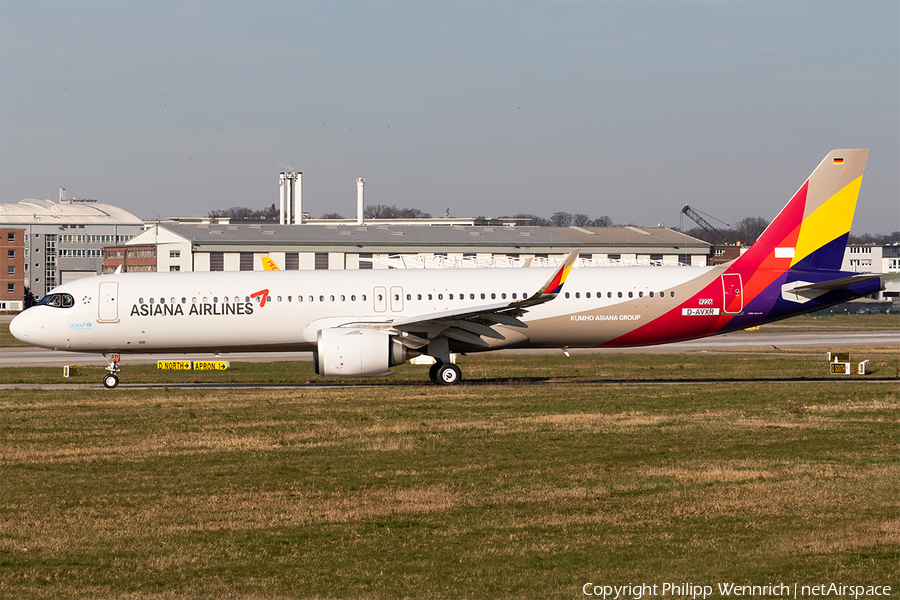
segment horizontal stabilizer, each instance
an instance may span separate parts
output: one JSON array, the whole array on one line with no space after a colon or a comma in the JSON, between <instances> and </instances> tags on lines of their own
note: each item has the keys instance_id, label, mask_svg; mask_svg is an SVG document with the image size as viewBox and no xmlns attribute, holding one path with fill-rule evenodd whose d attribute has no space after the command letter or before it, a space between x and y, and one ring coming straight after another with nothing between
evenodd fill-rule
<instances>
[{"instance_id":1,"label":"horizontal stabilizer","mask_svg":"<svg viewBox=\"0 0 900 600\"><path fill-rule=\"evenodd\" d=\"M805 285L794 288L793 292L816 291L822 291L820 292L843 290L854 284L865 281L881 277L877 274L865 274L827 281L819 283Z\"/></svg>"}]
</instances>

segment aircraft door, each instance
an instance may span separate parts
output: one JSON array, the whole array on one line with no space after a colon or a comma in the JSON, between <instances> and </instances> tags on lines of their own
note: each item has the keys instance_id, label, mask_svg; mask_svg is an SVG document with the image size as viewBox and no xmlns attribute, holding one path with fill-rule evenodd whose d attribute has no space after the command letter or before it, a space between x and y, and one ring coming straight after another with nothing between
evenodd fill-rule
<instances>
[{"instance_id":1,"label":"aircraft door","mask_svg":"<svg viewBox=\"0 0 900 600\"><path fill-rule=\"evenodd\" d=\"M118 282L102 282L99 284L98 307L98 321L111 323L119 321L118 312Z\"/></svg>"},{"instance_id":2,"label":"aircraft door","mask_svg":"<svg viewBox=\"0 0 900 600\"><path fill-rule=\"evenodd\" d=\"M737 314L743 312L743 295L741 275L736 273L722 275L723 295L723 310L725 314Z\"/></svg>"},{"instance_id":3,"label":"aircraft door","mask_svg":"<svg viewBox=\"0 0 900 600\"><path fill-rule=\"evenodd\" d=\"M374 287L373 294L374 308L375 312L386 312L387 301L386 297L387 293L386 288L382 286Z\"/></svg>"},{"instance_id":4,"label":"aircraft door","mask_svg":"<svg viewBox=\"0 0 900 600\"><path fill-rule=\"evenodd\" d=\"M402 287L397 286L393 286L391 289L391 311L396 312L401 312L403 309L403 292Z\"/></svg>"}]
</instances>

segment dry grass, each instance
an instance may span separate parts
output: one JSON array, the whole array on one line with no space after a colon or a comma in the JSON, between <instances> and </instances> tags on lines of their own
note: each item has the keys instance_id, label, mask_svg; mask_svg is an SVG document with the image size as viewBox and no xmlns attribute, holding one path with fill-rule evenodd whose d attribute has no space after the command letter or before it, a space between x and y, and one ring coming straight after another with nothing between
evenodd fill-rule
<instances>
[{"instance_id":1,"label":"dry grass","mask_svg":"<svg viewBox=\"0 0 900 600\"><path fill-rule=\"evenodd\" d=\"M900 406L896 385L844 382L812 384L614 385L341 388L286 390L0 391L0 471L4 492L0 501L0 594L12 598L92 597L207 598L578 597L584 582L743 581L762 584L777 580L818 583L829 578L856 583L892 584L900 555L898 433Z\"/></svg>"}]
</instances>

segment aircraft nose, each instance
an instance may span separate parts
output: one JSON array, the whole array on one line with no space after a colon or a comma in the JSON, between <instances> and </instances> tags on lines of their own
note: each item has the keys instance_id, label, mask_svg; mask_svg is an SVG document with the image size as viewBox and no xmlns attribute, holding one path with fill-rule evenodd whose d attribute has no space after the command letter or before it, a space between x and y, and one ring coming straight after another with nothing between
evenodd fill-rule
<instances>
[{"instance_id":1,"label":"aircraft nose","mask_svg":"<svg viewBox=\"0 0 900 600\"><path fill-rule=\"evenodd\" d=\"M22 342L28 343L29 326L30 316L26 314L26 311L14 317L9 326L10 332L15 338Z\"/></svg>"}]
</instances>

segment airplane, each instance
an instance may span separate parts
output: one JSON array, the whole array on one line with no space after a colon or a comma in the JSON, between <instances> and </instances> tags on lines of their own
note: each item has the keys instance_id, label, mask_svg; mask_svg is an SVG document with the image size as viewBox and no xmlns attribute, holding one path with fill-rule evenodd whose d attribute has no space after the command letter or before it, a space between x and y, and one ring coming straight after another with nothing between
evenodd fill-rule
<instances>
[{"instance_id":1,"label":"airplane","mask_svg":"<svg viewBox=\"0 0 900 600\"><path fill-rule=\"evenodd\" d=\"M121 354L190 352L313 351L315 372L326 377L376 377L390 374L390 368L422 353L436 359L428 374L433 382L452 386L462 379L461 369L450 360L450 354L513 348L590 348L643 346L688 340L739 330L813 311L880 291L884 283L878 275L841 272L840 268L857 201L868 149L839 149L828 154L761 235L740 258L718 266L575 267L578 250L572 251L558 267L406 270L117 273L81 279L58 286L11 322L10 333L27 344L59 350L103 353L108 363L104 384L109 389L118 386Z\"/></svg>"}]
</instances>

